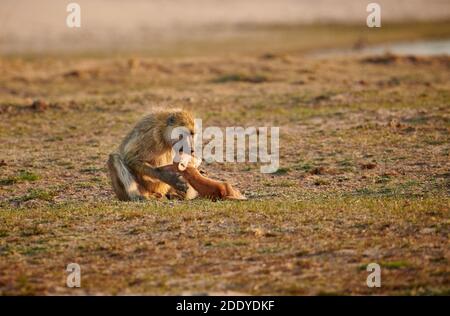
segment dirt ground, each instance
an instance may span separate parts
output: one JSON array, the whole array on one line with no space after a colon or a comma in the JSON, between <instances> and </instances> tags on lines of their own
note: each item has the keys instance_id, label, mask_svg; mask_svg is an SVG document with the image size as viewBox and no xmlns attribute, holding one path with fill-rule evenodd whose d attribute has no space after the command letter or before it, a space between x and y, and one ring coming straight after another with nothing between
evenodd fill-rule
<instances>
[{"instance_id":1,"label":"dirt ground","mask_svg":"<svg viewBox=\"0 0 450 316\"><path fill-rule=\"evenodd\" d=\"M223 55L187 56L158 57L140 54L92 56L87 55L7 56L0 60L0 294L169 294L224 293L292 295L367 294L448 295L450 288L449 248L450 130L450 60L448 56L427 57L386 55L318 59L304 56L299 49L264 50L255 41L258 52ZM210 177L230 181L250 199L244 202L176 201L117 202L112 192L105 167L107 156L136 121L148 111L162 107L180 107L190 110L208 126L280 126L281 166L276 174L260 174L258 164L243 163L205 164L201 167ZM73 261L81 265L82 283L80 290L67 288L65 267ZM380 263L382 271L382 288L368 288L366 265L372 262ZM336 41L351 42L358 38L347 29L332 35ZM202 43L194 51L206 49Z\"/></svg>"}]
</instances>

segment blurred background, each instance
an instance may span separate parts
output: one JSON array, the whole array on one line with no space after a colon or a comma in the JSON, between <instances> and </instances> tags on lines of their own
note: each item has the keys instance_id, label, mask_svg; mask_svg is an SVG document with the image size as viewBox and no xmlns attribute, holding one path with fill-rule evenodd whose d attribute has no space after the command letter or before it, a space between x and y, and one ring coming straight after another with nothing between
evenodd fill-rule
<instances>
[{"instance_id":1,"label":"blurred background","mask_svg":"<svg viewBox=\"0 0 450 316\"><path fill-rule=\"evenodd\" d=\"M169 51L176 54L196 54L210 50L214 52L232 51L234 46L251 51L253 47L246 47L245 42L246 36L250 36L254 39L261 36L259 43L252 41L251 45L261 48L265 46L275 49L308 49L308 35L323 38L323 43L315 43L314 48L360 46L371 39L363 35L368 31L366 24L366 5L373 1L355 0L228 0L132 0L128 1L110 0L83 0L73 1L81 5L81 28L67 28L66 23L66 6L72 1L50 0L1 0L0 5L0 54L23 53L75 52L142 51L159 54ZM388 31L390 25L421 23L425 25L430 22L448 21L450 17L450 0L378 0L382 10L383 31ZM351 39L337 43L330 42L334 33L339 31L334 25L351 25L359 27L351 35ZM448 24L444 23L441 27L434 25L432 34L426 33L425 37L445 37L444 31L448 33ZM394 40L409 39L406 31L402 35L394 36ZM311 30L313 25L322 25L322 30Z\"/></svg>"}]
</instances>

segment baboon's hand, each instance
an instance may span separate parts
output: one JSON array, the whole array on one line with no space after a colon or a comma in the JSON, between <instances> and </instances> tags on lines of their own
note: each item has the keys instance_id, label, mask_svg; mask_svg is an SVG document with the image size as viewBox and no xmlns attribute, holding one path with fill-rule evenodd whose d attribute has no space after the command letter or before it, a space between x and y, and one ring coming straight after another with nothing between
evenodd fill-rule
<instances>
[{"instance_id":1,"label":"baboon's hand","mask_svg":"<svg viewBox=\"0 0 450 316\"><path fill-rule=\"evenodd\" d=\"M160 167L154 169L157 173L157 178L166 183L170 185L176 190L183 193L186 193L188 189L188 185L186 181L182 176L182 175L170 168L164 167Z\"/></svg>"}]
</instances>

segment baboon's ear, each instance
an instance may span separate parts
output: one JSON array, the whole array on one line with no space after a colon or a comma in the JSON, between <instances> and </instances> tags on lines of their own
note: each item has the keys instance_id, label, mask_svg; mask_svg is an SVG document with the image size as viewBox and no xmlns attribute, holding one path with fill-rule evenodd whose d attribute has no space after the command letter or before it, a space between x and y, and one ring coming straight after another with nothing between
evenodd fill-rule
<instances>
[{"instance_id":1,"label":"baboon's ear","mask_svg":"<svg viewBox=\"0 0 450 316\"><path fill-rule=\"evenodd\" d=\"M174 114L170 114L170 115L167 120L167 124L170 125L174 125L175 123L175 116Z\"/></svg>"}]
</instances>

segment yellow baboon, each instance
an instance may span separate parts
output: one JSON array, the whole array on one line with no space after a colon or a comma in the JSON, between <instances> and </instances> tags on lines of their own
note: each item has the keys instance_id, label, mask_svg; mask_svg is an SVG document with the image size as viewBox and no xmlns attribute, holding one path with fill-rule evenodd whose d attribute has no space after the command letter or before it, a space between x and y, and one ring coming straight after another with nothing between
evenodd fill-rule
<instances>
[{"instance_id":1,"label":"yellow baboon","mask_svg":"<svg viewBox=\"0 0 450 316\"><path fill-rule=\"evenodd\" d=\"M183 196L188 191L188 185L179 173L164 169L159 167L173 163L174 154L172 148L179 139L171 139L173 128L182 127L187 132L182 136L190 142L189 148L193 148L194 122L192 115L184 110L170 110L156 111L149 114L139 121L123 140L118 149L109 155L108 167L114 191L119 199L124 201L133 200L139 200L165 197L172 188ZM193 153L192 149L189 154Z\"/></svg>"}]
</instances>

